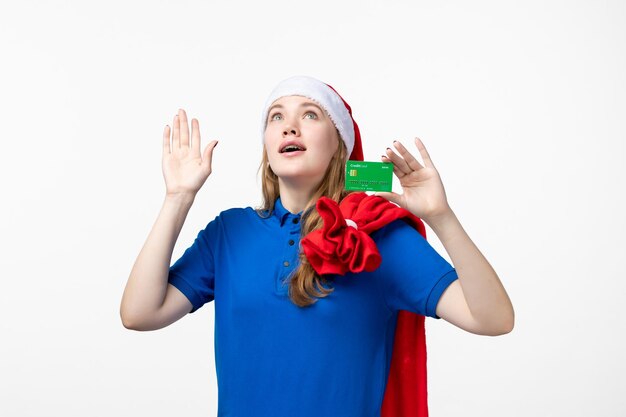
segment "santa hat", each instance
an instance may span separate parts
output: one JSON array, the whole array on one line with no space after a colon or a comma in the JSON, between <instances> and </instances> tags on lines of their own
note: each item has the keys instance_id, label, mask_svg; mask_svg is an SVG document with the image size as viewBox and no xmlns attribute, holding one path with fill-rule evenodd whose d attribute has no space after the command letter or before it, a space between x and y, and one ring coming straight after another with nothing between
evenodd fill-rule
<instances>
[{"instance_id":1,"label":"santa hat","mask_svg":"<svg viewBox=\"0 0 626 417\"><path fill-rule=\"evenodd\" d=\"M263 108L261 127L262 125L261 137L263 138L267 122L268 112L270 107L273 102L282 97L295 95L305 97L314 101L322 107L327 113L337 129L348 150L349 160L354 160L363 161L363 154L360 133L358 126L352 116L351 108L348 104L336 91L333 87L321 81L309 76L303 76L301 75L288 78L280 82L272 91L267 99Z\"/></svg>"},{"instance_id":2,"label":"santa hat","mask_svg":"<svg viewBox=\"0 0 626 417\"><path fill-rule=\"evenodd\" d=\"M410 224L426 239L426 232L423 222L409 212L380 197L363 193L351 193L339 203L325 197L319 198L316 207L324 222L324 226L301 238L301 242L307 259L318 274L344 274L348 271L359 272L377 267L380 259L374 243L369 234L396 219L402 218ZM425 328L425 316L401 309L397 317L391 362L381 409L381 417L428 417ZM285 96L295 95L307 97L324 108L335 125L348 150L349 160L364 161L359 129L352 116L351 108L333 87L314 78L306 76L295 76L281 81L270 94L264 106L262 116L262 139L266 127L269 108L274 101ZM347 252L351 252L352 256L345 257ZM361 233L356 233L353 229L359 229ZM350 247L356 240L356 245Z\"/></svg>"}]
</instances>

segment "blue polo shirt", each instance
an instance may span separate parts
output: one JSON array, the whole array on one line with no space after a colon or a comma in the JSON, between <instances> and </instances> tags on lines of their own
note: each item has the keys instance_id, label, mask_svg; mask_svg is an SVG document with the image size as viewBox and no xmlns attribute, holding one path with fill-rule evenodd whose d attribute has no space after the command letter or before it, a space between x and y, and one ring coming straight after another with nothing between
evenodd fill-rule
<instances>
[{"instance_id":1,"label":"blue polo shirt","mask_svg":"<svg viewBox=\"0 0 626 417\"><path fill-rule=\"evenodd\" d=\"M288 212L278 198L272 214L263 219L252 207L230 209L222 212L199 233L193 243L169 269L169 283L179 289L192 303L194 312L210 301L214 301L215 313L214 343L218 393L218 417L379 417L390 364L398 310L406 310L438 319L434 311L441 294L457 277L455 269L412 227L402 220L397 220L371 234L382 256L382 263L375 272L332 276L334 292L308 307L298 307L288 298L286 281L297 266L300 235L300 214Z\"/></svg>"}]
</instances>

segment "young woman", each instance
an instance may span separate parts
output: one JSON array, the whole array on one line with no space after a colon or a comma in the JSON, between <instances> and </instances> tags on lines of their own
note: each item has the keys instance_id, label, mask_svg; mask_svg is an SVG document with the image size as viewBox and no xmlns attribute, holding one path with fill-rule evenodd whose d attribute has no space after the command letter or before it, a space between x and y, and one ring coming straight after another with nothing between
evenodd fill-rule
<instances>
[{"instance_id":1,"label":"young woman","mask_svg":"<svg viewBox=\"0 0 626 417\"><path fill-rule=\"evenodd\" d=\"M132 269L122 299L120 313L125 328L148 331L165 327L210 301L215 301L215 346L219 416L380 416L391 362L398 312L441 318L469 332L482 335L502 335L513 330L514 309L496 273L469 238L448 204L440 177L421 140L415 138L424 166L398 141L393 144L399 155L388 147L382 161L392 163L404 193L380 193L376 196L345 192L345 165L347 159L363 160L359 132L348 105L331 86L311 77L297 76L281 81L269 95L262 113L263 151L261 169L264 202L260 208L236 208L225 210L206 225L183 255L170 267L172 250L195 196L211 172L211 160L217 141L208 144L201 156L198 120L192 119L190 137L186 113L182 109L174 119L172 141L168 125L163 135L163 169L167 191L164 205ZM443 244L455 267L451 265L426 242L419 218L428 223Z\"/></svg>"}]
</instances>

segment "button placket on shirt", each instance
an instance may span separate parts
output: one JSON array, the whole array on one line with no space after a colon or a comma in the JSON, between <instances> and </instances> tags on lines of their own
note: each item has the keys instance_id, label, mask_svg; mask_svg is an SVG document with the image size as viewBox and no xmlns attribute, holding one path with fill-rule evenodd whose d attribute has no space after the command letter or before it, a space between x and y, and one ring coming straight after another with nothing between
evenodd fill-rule
<instances>
[{"instance_id":1,"label":"button placket on shirt","mask_svg":"<svg viewBox=\"0 0 626 417\"><path fill-rule=\"evenodd\" d=\"M296 269L298 257L298 250L301 226L300 223L300 215L289 214L284 222L284 226L286 234L285 244L281 261L281 265L282 273L278 274L276 284L276 289L279 294L287 294L287 284L282 282Z\"/></svg>"}]
</instances>

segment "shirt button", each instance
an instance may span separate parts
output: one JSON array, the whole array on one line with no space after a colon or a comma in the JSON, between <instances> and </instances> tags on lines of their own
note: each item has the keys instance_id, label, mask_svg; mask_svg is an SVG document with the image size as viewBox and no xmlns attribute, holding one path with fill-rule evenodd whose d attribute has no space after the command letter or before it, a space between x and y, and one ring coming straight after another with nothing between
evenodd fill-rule
<instances>
[{"instance_id":1,"label":"shirt button","mask_svg":"<svg viewBox=\"0 0 626 417\"><path fill-rule=\"evenodd\" d=\"M286 267L290 266L289 265L289 262L288 261L284 261L283 265Z\"/></svg>"},{"instance_id":2,"label":"shirt button","mask_svg":"<svg viewBox=\"0 0 626 417\"><path fill-rule=\"evenodd\" d=\"M299 218L295 218L291 221L295 224L297 224L299 222Z\"/></svg>"},{"instance_id":3,"label":"shirt button","mask_svg":"<svg viewBox=\"0 0 626 417\"><path fill-rule=\"evenodd\" d=\"M293 241L295 240L289 240L289 242L288 242L290 246L293 246L295 242Z\"/></svg>"}]
</instances>

